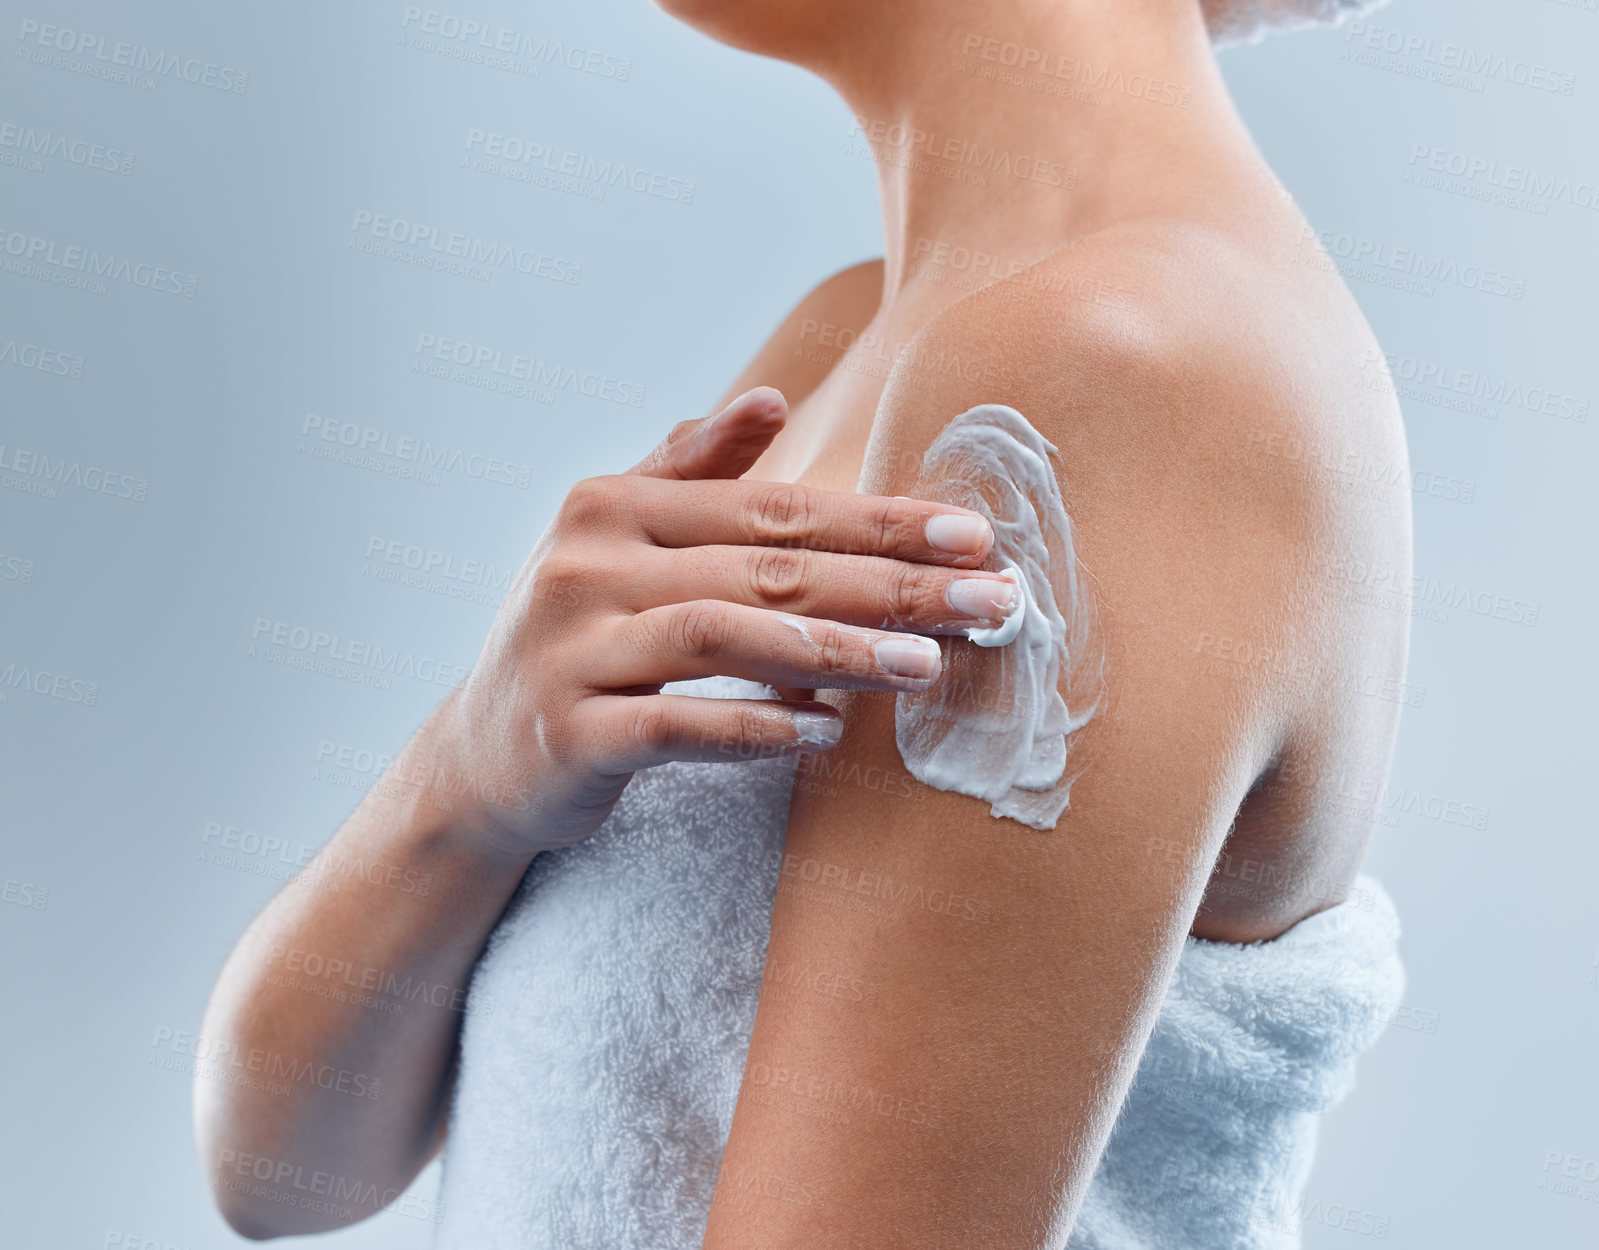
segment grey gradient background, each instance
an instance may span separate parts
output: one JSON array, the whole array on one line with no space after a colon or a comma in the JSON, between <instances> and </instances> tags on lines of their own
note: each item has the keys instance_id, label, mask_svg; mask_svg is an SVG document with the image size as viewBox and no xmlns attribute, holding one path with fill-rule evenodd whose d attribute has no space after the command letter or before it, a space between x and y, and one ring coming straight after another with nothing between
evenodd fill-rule
<instances>
[{"instance_id":1,"label":"grey gradient background","mask_svg":"<svg viewBox=\"0 0 1599 1250\"><path fill-rule=\"evenodd\" d=\"M535 74L484 66L408 43L404 4L4 3L0 3L0 121L133 155L125 175L0 144L0 235L82 245L195 276L192 299L114 280L95 293L0 268L0 442L144 480L142 501L62 485L51 498L0 472L0 672L63 675L62 697L0 682L0 1083L0 1180L6 1245L214 1247L237 1242L212 1210L190 1135L190 1086L156 1038L194 1028L228 946L277 887L272 855L208 860L208 823L314 847L334 831L370 775L319 770L319 751L394 752L446 688L405 675L378 689L251 656L259 619L409 651L422 669L471 665L501 590L574 478L627 466L679 418L703 414L795 298L827 273L880 251L874 179L841 105L802 72L719 48L635 0L556 6L473 1L454 15L600 52L599 73L548 62ZM1397 0L1370 25L1576 76L1570 96L1493 76L1466 85L1435 80L1425 52L1385 55L1341 30L1300 34L1223 54L1240 107L1281 176L1318 228L1389 249L1412 247L1524 279L1520 299L1444 284L1418 293L1352 270L1351 286L1402 373L1420 365L1557 396L1553 413L1404 382L1413 465L1455 486L1415 496L1418 576L1520 604L1523 622L1417 605L1408 709L1369 864L1400 903L1410 988L1349 1101L1328 1116L1303 1218L1307 1246L1579 1247L1599 1244L1599 914L1592 768L1594 753L1595 317L1599 5L1552 0ZM500 130L694 184L691 200L611 188L600 201L462 168L471 129ZM496 269L487 282L352 248L359 212L405 218L582 264L577 283ZM439 441L527 468L523 486L449 472L422 482L316 457L307 416ZM421 334L485 345L643 389L638 407L565 389L525 399L418 370ZM37 61L28 19L248 73L242 92L162 77L152 90ZM1418 143L1572 181L1572 195L1496 204L1487 175L1424 186L1411 156ZM374 576L373 541L403 543L499 571L417 587ZM395 1212L326 1240L331 1246L423 1247L428 1222ZM16 364L24 346L63 354L68 376Z\"/></svg>"}]
</instances>

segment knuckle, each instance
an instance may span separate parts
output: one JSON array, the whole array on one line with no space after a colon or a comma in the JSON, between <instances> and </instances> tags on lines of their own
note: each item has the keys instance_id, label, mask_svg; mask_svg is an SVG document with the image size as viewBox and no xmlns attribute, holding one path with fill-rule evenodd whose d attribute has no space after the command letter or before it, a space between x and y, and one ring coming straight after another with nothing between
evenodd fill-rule
<instances>
[{"instance_id":1,"label":"knuckle","mask_svg":"<svg viewBox=\"0 0 1599 1250\"><path fill-rule=\"evenodd\" d=\"M801 551L785 548L767 548L758 552L749 568L750 592L757 605L767 607L789 607L799 599L805 585L809 562Z\"/></svg>"},{"instance_id":2,"label":"knuckle","mask_svg":"<svg viewBox=\"0 0 1599 1250\"><path fill-rule=\"evenodd\" d=\"M899 568L889 574L885 588L886 605L890 620L896 623L905 623L916 619L919 606L924 600L927 587L927 576L914 568Z\"/></svg>"},{"instance_id":3,"label":"knuckle","mask_svg":"<svg viewBox=\"0 0 1599 1250\"><path fill-rule=\"evenodd\" d=\"M653 699L640 699L627 714L626 735L629 746L649 751L659 751L669 746L672 734L672 718L666 707Z\"/></svg>"},{"instance_id":4,"label":"knuckle","mask_svg":"<svg viewBox=\"0 0 1599 1250\"><path fill-rule=\"evenodd\" d=\"M844 632L834 627L823 627L816 642L817 658L821 671L835 673L846 672L853 668L851 661L852 649Z\"/></svg>"},{"instance_id":5,"label":"knuckle","mask_svg":"<svg viewBox=\"0 0 1599 1250\"><path fill-rule=\"evenodd\" d=\"M902 521L900 505L894 499L882 499L872 510L870 521L875 533L876 544L875 551L888 552L894 549Z\"/></svg>"},{"instance_id":6,"label":"knuckle","mask_svg":"<svg viewBox=\"0 0 1599 1250\"><path fill-rule=\"evenodd\" d=\"M669 449L678 446L681 442L690 437L703 425L703 419L686 419L675 424L671 429L665 439L665 444Z\"/></svg>"},{"instance_id":7,"label":"knuckle","mask_svg":"<svg viewBox=\"0 0 1599 1250\"><path fill-rule=\"evenodd\" d=\"M758 748L766 745L772 736L770 719L759 710L747 707L741 707L736 711L733 727L738 743L745 746Z\"/></svg>"},{"instance_id":8,"label":"knuckle","mask_svg":"<svg viewBox=\"0 0 1599 1250\"><path fill-rule=\"evenodd\" d=\"M814 513L814 502L809 491L797 485L781 483L768 486L756 494L752 502L751 526L757 541L774 544L791 543L804 536L810 527Z\"/></svg>"},{"instance_id":9,"label":"knuckle","mask_svg":"<svg viewBox=\"0 0 1599 1250\"><path fill-rule=\"evenodd\" d=\"M582 700L565 701L558 710L541 709L528 714L526 721L537 750L548 764L563 773L579 775L589 770L596 754L597 735L581 732L582 714L578 709Z\"/></svg>"},{"instance_id":10,"label":"knuckle","mask_svg":"<svg viewBox=\"0 0 1599 1250\"><path fill-rule=\"evenodd\" d=\"M529 587L531 597L535 600L567 606L572 606L582 599L597 575L588 562L557 553L552 553L544 558L533 571Z\"/></svg>"},{"instance_id":11,"label":"knuckle","mask_svg":"<svg viewBox=\"0 0 1599 1250\"><path fill-rule=\"evenodd\" d=\"M720 603L708 599L680 605L668 616L666 643L674 652L692 659L709 659L720 654L725 636L726 612Z\"/></svg>"},{"instance_id":12,"label":"knuckle","mask_svg":"<svg viewBox=\"0 0 1599 1250\"><path fill-rule=\"evenodd\" d=\"M583 479L574 484L565 497L561 510L562 520L572 526L582 527L604 521L616 515L620 501L616 477L603 476Z\"/></svg>"}]
</instances>

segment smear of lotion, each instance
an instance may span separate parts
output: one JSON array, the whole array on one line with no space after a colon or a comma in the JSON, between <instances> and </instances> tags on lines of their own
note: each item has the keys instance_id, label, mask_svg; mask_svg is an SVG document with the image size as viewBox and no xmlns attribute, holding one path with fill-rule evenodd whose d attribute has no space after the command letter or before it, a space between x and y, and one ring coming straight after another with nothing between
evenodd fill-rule
<instances>
[{"instance_id":1,"label":"smear of lotion","mask_svg":"<svg viewBox=\"0 0 1599 1250\"><path fill-rule=\"evenodd\" d=\"M914 497L968 508L989 518L996 537L989 564L1013 568L1026 601L1018 635L1006 644L986 647L946 643L943 677L926 691L896 696L896 743L908 771L929 786L987 800L993 817L1008 817L1035 828L1052 829L1069 803L1069 790L1082 765L1072 758L1073 734L1091 719L1103 699L1103 648L1091 589L1075 553L1072 530L1050 459L1059 453L1018 411L1003 405L980 405L951 420L925 454Z\"/></svg>"},{"instance_id":2,"label":"smear of lotion","mask_svg":"<svg viewBox=\"0 0 1599 1250\"><path fill-rule=\"evenodd\" d=\"M999 626L991 628L972 626L965 631L965 636L979 646L989 648L1006 646L1016 637L1025 622L1027 596L1018 589L1015 599ZM1000 576L1021 588L1021 571L1015 566L1010 566L1000 571Z\"/></svg>"}]
</instances>

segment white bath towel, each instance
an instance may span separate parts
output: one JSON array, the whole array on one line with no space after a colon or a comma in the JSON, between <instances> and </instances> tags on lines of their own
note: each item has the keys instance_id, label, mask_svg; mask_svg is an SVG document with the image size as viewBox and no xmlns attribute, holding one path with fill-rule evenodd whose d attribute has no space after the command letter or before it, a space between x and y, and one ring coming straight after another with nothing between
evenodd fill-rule
<instances>
[{"instance_id":1,"label":"white bath towel","mask_svg":"<svg viewBox=\"0 0 1599 1250\"><path fill-rule=\"evenodd\" d=\"M477 965L471 997L491 1010L469 1010L444 1165L438 1245L446 1250L699 1250L753 1026L795 764L791 759L666 767L636 775L607 823L586 843L537 859ZM1296 1205L1311 1164L1318 1115L1351 1088L1355 1058L1377 1035L1402 994L1395 914L1380 886L1363 877L1349 903L1307 919L1276 941L1247 947L1188 940L1131 1092L1092 1183L1069 1245L1080 1250L1279 1248L1298 1245ZM674 686L674 692L770 698L765 687L718 679Z\"/></svg>"},{"instance_id":2,"label":"white bath towel","mask_svg":"<svg viewBox=\"0 0 1599 1250\"><path fill-rule=\"evenodd\" d=\"M1201 0L1209 34L1214 44L1221 46L1244 42L1258 42L1268 34L1293 30L1308 26L1338 24L1386 4L1390 0Z\"/></svg>"}]
</instances>

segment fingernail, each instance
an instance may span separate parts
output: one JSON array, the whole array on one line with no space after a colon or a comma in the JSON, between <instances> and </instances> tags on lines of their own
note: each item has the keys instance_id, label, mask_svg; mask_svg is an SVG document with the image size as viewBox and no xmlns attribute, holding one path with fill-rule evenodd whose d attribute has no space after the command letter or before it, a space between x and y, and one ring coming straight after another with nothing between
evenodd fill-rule
<instances>
[{"instance_id":1,"label":"fingernail","mask_svg":"<svg viewBox=\"0 0 1599 1250\"><path fill-rule=\"evenodd\" d=\"M931 517L926 526L925 537L930 546L954 554L973 554L983 551L992 538L992 531L988 522L982 517L950 514L942 514Z\"/></svg>"},{"instance_id":2,"label":"fingernail","mask_svg":"<svg viewBox=\"0 0 1599 1250\"><path fill-rule=\"evenodd\" d=\"M755 413L767 420L780 419L784 414L784 400L782 394L774 388L767 386L758 386L746 392L733 401L724 412L737 409ZM757 391L771 391L776 397L776 402L768 401L764 407L751 408L748 404Z\"/></svg>"},{"instance_id":3,"label":"fingernail","mask_svg":"<svg viewBox=\"0 0 1599 1250\"><path fill-rule=\"evenodd\" d=\"M719 425L731 413L742 412L748 415L757 415L768 421L778 420L782 415L782 410L775 405L763 408L751 408L747 402L756 390L773 389L766 387L757 387L739 396L703 424L702 429L707 430Z\"/></svg>"},{"instance_id":4,"label":"fingernail","mask_svg":"<svg viewBox=\"0 0 1599 1250\"><path fill-rule=\"evenodd\" d=\"M841 737L843 726L841 717L812 711L798 711L793 714L793 724L797 741L802 744L826 748L835 745Z\"/></svg>"},{"instance_id":5,"label":"fingernail","mask_svg":"<svg viewBox=\"0 0 1599 1250\"><path fill-rule=\"evenodd\" d=\"M1005 618L1015 599L1016 587L1009 581L971 578L956 580L949 584L946 591L946 600L955 611L969 618L993 620Z\"/></svg>"},{"instance_id":6,"label":"fingernail","mask_svg":"<svg viewBox=\"0 0 1599 1250\"><path fill-rule=\"evenodd\" d=\"M937 676L941 669L941 653L938 644L931 639L919 637L897 637L880 640L874 647L874 655L879 665L887 672L897 676L920 679L929 679Z\"/></svg>"}]
</instances>

